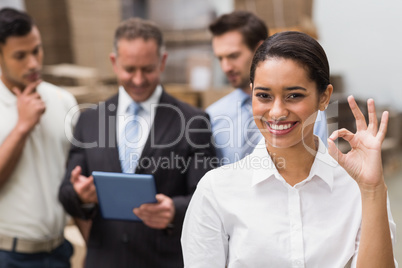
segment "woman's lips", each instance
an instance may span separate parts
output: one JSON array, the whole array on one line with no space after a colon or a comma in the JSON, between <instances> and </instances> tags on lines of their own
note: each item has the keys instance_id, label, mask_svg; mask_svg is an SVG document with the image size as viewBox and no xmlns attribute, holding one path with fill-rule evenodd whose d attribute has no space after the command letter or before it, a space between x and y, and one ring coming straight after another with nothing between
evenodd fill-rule
<instances>
[{"instance_id":1,"label":"woman's lips","mask_svg":"<svg viewBox=\"0 0 402 268\"><path fill-rule=\"evenodd\" d=\"M298 122L288 122L290 121L284 122L279 122L269 121L265 121L266 124L269 132L275 135L284 135L292 131L298 124Z\"/></svg>"}]
</instances>

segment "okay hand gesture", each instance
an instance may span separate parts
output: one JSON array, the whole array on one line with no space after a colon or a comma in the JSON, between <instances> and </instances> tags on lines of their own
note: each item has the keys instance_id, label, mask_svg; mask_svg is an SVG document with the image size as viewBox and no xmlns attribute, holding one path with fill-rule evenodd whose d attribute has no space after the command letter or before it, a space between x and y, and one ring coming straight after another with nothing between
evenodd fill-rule
<instances>
[{"instance_id":1,"label":"okay hand gesture","mask_svg":"<svg viewBox=\"0 0 402 268\"><path fill-rule=\"evenodd\" d=\"M376 187L384 184L381 156L381 146L384 140L386 133L388 121L388 112L383 112L379 129L374 102L371 98L367 101L369 117L369 124L367 125L365 118L353 97L349 95L348 102L356 121L357 130L354 134L346 129L341 129L332 133L328 140L329 152L332 157L336 159L341 166L355 179L359 186L370 187ZM339 151L334 142L338 138L342 138L348 142L352 149L346 155Z\"/></svg>"}]
</instances>

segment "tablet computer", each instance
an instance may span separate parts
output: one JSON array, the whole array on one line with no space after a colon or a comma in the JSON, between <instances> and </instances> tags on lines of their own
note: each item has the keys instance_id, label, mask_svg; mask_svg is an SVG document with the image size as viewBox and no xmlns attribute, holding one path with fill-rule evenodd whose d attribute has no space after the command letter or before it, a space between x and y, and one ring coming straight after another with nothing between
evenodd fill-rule
<instances>
[{"instance_id":1,"label":"tablet computer","mask_svg":"<svg viewBox=\"0 0 402 268\"><path fill-rule=\"evenodd\" d=\"M123 173L105 172L93 171L92 175L94 179L100 209L103 219L119 220L142 221L133 213L133 209L140 206L145 203L156 203L157 201L155 197L156 193L156 189L153 175L145 174L135 174Z\"/></svg>"}]
</instances>

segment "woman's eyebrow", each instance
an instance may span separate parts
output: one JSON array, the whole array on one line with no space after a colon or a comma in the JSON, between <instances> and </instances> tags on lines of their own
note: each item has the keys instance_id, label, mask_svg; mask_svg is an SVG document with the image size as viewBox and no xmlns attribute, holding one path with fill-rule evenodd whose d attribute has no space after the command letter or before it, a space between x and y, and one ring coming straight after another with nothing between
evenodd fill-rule
<instances>
[{"instance_id":1,"label":"woman's eyebrow","mask_svg":"<svg viewBox=\"0 0 402 268\"><path fill-rule=\"evenodd\" d=\"M254 88L255 89L267 91L271 91L271 89L267 87L262 87L259 86Z\"/></svg>"},{"instance_id":2,"label":"woman's eyebrow","mask_svg":"<svg viewBox=\"0 0 402 268\"><path fill-rule=\"evenodd\" d=\"M290 87L286 87L285 89L290 91L293 90L302 90L307 91L307 89L303 87L299 86L294 86Z\"/></svg>"},{"instance_id":3,"label":"woman's eyebrow","mask_svg":"<svg viewBox=\"0 0 402 268\"><path fill-rule=\"evenodd\" d=\"M288 91L296 90L300 90L307 91L307 89L303 87L299 86L293 86L291 87L286 87L285 90L290 90ZM254 88L255 89L267 91L271 91L272 90L268 87L263 87L259 86Z\"/></svg>"}]
</instances>

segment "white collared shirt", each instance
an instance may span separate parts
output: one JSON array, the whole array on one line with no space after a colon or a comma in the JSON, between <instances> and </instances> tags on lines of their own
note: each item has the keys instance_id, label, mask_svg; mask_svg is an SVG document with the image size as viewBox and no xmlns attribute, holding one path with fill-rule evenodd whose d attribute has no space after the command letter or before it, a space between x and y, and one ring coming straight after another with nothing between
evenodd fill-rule
<instances>
[{"instance_id":1,"label":"white collared shirt","mask_svg":"<svg viewBox=\"0 0 402 268\"><path fill-rule=\"evenodd\" d=\"M136 145L137 151L140 156L142 152L151 130L156 113L156 109L163 91L161 85L158 85L153 93L146 101L139 103L141 106L137 119L141 126L140 131L141 136L140 136ZM128 113L128 109L129 105L133 102L133 100L121 85L119 88L119 94L118 101L116 126L117 142L118 142L125 127L127 122L133 115Z\"/></svg>"},{"instance_id":2,"label":"white collared shirt","mask_svg":"<svg viewBox=\"0 0 402 268\"><path fill-rule=\"evenodd\" d=\"M330 156L321 140L319 144L319 149L309 175L306 179L292 187L280 175L268 154L263 139L257 146L253 153L240 161L208 172L200 181L190 203L185 218L182 234L182 244L185 267L218 267L239 268L272 267L276 268L297 267L318 267L333 268L356 266L362 216L360 191L356 182ZM392 239L395 243L395 226L388 203L388 212Z\"/></svg>"}]
</instances>

